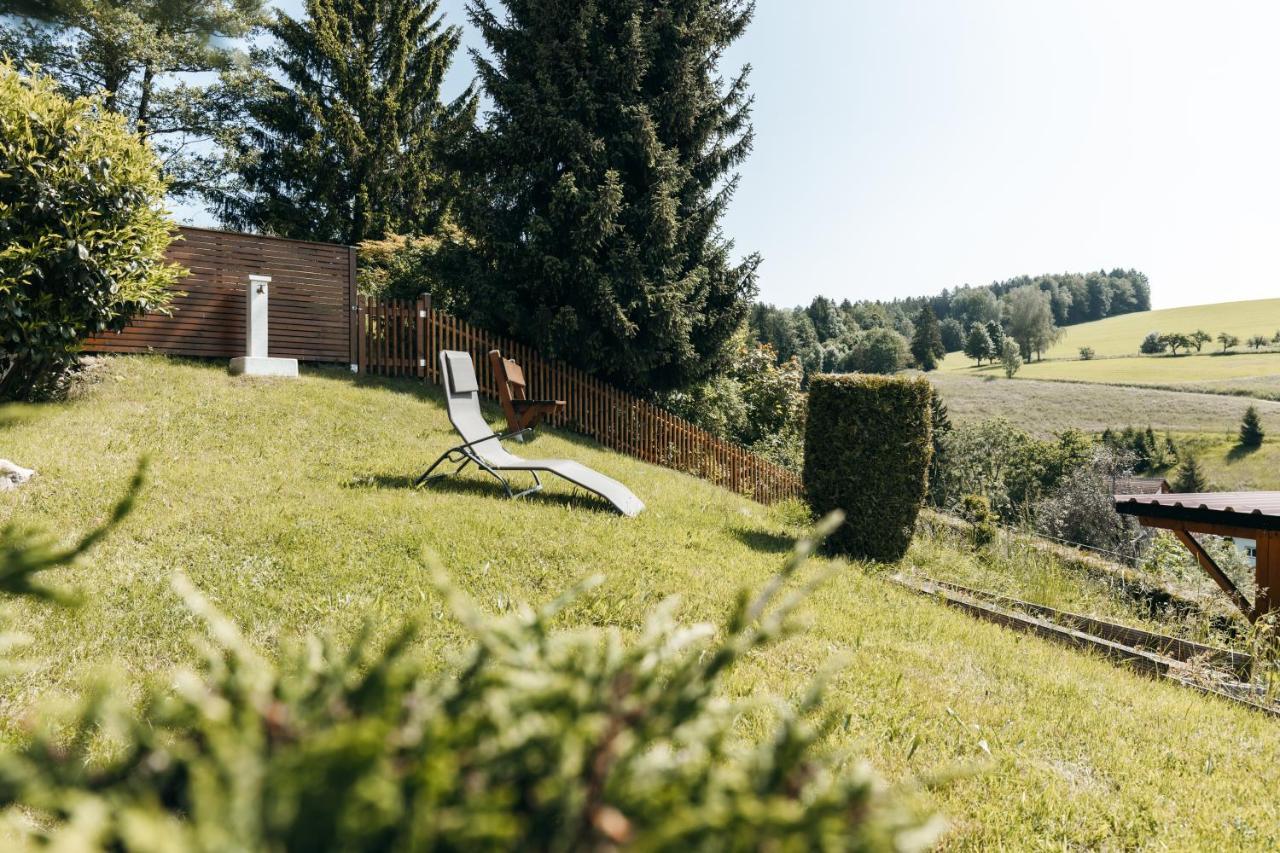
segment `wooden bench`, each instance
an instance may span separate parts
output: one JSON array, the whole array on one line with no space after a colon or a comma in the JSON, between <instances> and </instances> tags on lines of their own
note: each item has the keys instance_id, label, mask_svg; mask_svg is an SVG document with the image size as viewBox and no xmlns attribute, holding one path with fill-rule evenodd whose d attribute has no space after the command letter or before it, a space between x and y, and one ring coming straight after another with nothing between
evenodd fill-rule
<instances>
[{"instance_id":1,"label":"wooden bench","mask_svg":"<svg viewBox=\"0 0 1280 853\"><path fill-rule=\"evenodd\" d=\"M533 428L545 417L565 410L566 402L556 400L529 400L527 393L527 384L523 371L516 361L504 358L497 349L488 352L493 374L498 386L499 398L511 432Z\"/></svg>"}]
</instances>

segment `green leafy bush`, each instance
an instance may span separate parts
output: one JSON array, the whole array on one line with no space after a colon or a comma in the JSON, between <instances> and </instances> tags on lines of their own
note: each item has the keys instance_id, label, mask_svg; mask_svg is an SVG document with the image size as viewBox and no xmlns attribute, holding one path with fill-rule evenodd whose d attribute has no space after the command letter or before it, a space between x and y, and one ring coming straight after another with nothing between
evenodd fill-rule
<instances>
[{"instance_id":1,"label":"green leafy bush","mask_svg":"<svg viewBox=\"0 0 1280 853\"><path fill-rule=\"evenodd\" d=\"M83 339L92 334L122 329L133 316L165 306L181 270L164 262L164 252L171 239L170 226L162 206L166 187L153 152L128 130L124 119L107 111L98 99L69 100L58 94L55 82L38 74L24 74L7 63L0 63L0 399L36 399L55 391L77 359Z\"/></svg>"},{"instance_id":2,"label":"green leafy bush","mask_svg":"<svg viewBox=\"0 0 1280 853\"><path fill-rule=\"evenodd\" d=\"M1093 441L1079 430L1065 430L1054 439L1039 439L1003 419L996 418L983 421L962 423L944 435L939 445L939 459L931 485L930 502L946 511L958 512L965 496L976 495L987 498L991 507L1004 522L1015 523L1025 520L1035 502L1054 489L1065 476L1086 464L1093 458Z\"/></svg>"},{"instance_id":3,"label":"green leafy bush","mask_svg":"<svg viewBox=\"0 0 1280 853\"><path fill-rule=\"evenodd\" d=\"M30 842L80 851L344 850L876 849L920 849L938 837L939 823L906 808L900 795L885 789L864 766L820 749L822 739L845 715L820 710L820 684L795 707L768 697L729 701L719 689L734 664L787 632L788 616L818 580L790 584L815 543L805 540L776 579L755 597L743 593L723 629L678 624L673 600L659 607L633 641L612 629L552 630L560 610L598 581L594 578L541 610L523 609L500 619L486 617L437 571L436 585L475 640L453 667L441 672L415 651L417 631L411 623L375 650L369 626L347 645L310 638L271 661L265 658L185 580L174 581L190 608L207 623L211 637L202 672L179 672L170 688L153 692L135 712L105 692L92 695L69 721L44 717L23 747L0 750L0 807L21 806ZM763 736L745 736L737 723L745 715ZM0 552L24 552L4 539Z\"/></svg>"},{"instance_id":4,"label":"green leafy bush","mask_svg":"<svg viewBox=\"0 0 1280 853\"><path fill-rule=\"evenodd\" d=\"M841 509L847 520L829 539L833 549L857 557L885 561L896 561L907 551L924 497L931 452L931 385L925 379L855 375L823 375L813 378L810 389L803 474L807 500L818 515Z\"/></svg>"},{"instance_id":5,"label":"green leafy bush","mask_svg":"<svg viewBox=\"0 0 1280 853\"><path fill-rule=\"evenodd\" d=\"M792 470L799 471L802 455L802 432L805 414L804 373L799 360L794 357L780 363L771 345L746 341L740 340L728 369L724 374L657 396L661 405L720 437L744 445L755 453Z\"/></svg>"},{"instance_id":6,"label":"green leafy bush","mask_svg":"<svg viewBox=\"0 0 1280 853\"><path fill-rule=\"evenodd\" d=\"M997 519L991 509L989 500L985 496L971 495L965 495L959 506L960 515L970 524L969 532L970 542L974 548L983 548L995 540L998 534L996 523Z\"/></svg>"}]
</instances>

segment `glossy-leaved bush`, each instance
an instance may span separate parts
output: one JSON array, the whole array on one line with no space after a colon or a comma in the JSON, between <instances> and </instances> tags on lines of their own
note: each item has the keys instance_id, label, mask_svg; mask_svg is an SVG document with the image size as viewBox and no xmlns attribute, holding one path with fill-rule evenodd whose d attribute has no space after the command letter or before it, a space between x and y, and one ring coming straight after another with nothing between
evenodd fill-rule
<instances>
[{"instance_id":1,"label":"glossy-leaved bush","mask_svg":"<svg viewBox=\"0 0 1280 853\"><path fill-rule=\"evenodd\" d=\"M123 329L133 316L164 307L182 270L164 261L164 252L171 239L171 226L162 205L166 189L155 154L129 129L123 117L107 111L99 98L66 99L50 78L0 62L0 399L34 400L55 392L78 359L83 340L92 334Z\"/></svg>"}]
</instances>

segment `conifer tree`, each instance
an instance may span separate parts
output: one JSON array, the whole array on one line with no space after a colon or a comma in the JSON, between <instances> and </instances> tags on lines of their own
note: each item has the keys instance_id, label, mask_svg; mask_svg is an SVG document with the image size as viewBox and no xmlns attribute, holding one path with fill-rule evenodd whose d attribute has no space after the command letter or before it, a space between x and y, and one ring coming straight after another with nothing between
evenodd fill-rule
<instances>
[{"instance_id":1,"label":"conifer tree","mask_svg":"<svg viewBox=\"0 0 1280 853\"><path fill-rule=\"evenodd\" d=\"M987 331L992 343L992 353L994 358L1002 357L1005 347L1006 336L1003 327L999 321L991 321L986 324Z\"/></svg>"},{"instance_id":2,"label":"conifer tree","mask_svg":"<svg viewBox=\"0 0 1280 853\"><path fill-rule=\"evenodd\" d=\"M431 234L445 217L453 191L442 174L444 152L458 145L474 123L475 98L470 89L449 104L441 103L441 82L461 39L459 27L444 27L437 0L306 0L306 17L297 20L280 11L269 28L277 44L254 55L260 70L247 98L248 127L231 146L238 181L232 188L211 193L211 200L225 224L296 238L354 243L395 234Z\"/></svg>"},{"instance_id":3,"label":"conifer tree","mask_svg":"<svg viewBox=\"0 0 1280 853\"><path fill-rule=\"evenodd\" d=\"M965 355L976 360L980 366L984 359L994 358L992 341L985 327L980 324L974 324L966 340L964 350Z\"/></svg>"},{"instance_id":4,"label":"conifer tree","mask_svg":"<svg viewBox=\"0 0 1280 853\"><path fill-rule=\"evenodd\" d=\"M1241 423L1239 443L1244 448L1255 448L1260 447L1266 435L1258 412L1255 406L1250 405L1246 411Z\"/></svg>"},{"instance_id":5,"label":"conifer tree","mask_svg":"<svg viewBox=\"0 0 1280 853\"><path fill-rule=\"evenodd\" d=\"M911 343L911 351L920 369L927 372L936 369L939 360L945 357L945 348L942 341L940 328L936 315L931 307L926 304L917 317Z\"/></svg>"},{"instance_id":6,"label":"conifer tree","mask_svg":"<svg viewBox=\"0 0 1280 853\"><path fill-rule=\"evenodd\" d=\"M1199 493L1208 491L1208 483L1196 457L1189 454L1185 458L1178 468L1173 488L1176 493Z\"/></svg>"},{"instance_id":7,"label":"conifer tree","mask_svg":"<svg viewBox=\"0 0 1280 853\"><path fill-rule=\"evenodd\" d=\"M218 160L199 143L217 142L239 119L234 87L212 77L231 69L244 57L236 41L253 35L265 21L265 0L0 0L0 55L7 55L20 65L34 63L58 82L67 96L102 95L105 108L124 115L159 156L172 196L193 197L218 173Z\"/></svg>"},{"instance_id":8,"label":"conifer tree","mask_svg":"<svg viewBox=\"0 0 1280 853\"><path fill-rule=\"evenodd\" d=\"M714 372L728 360L728 341L748 313L759 257L738 260L718 224L738 183L734 170L747 155L753 141L746 67L724 83L718 70L722 54L744 31L755 8L742 0L505 0L496 12L486 0L472 0L468 12L488 46L488 54L474 53L483 86L492 103L486 128L465 160L467 193L458 220L468 239L447 255L473 321L532 343L551 355L632 388L660 390L681 386Z\"/></svg>"}]
</instances>

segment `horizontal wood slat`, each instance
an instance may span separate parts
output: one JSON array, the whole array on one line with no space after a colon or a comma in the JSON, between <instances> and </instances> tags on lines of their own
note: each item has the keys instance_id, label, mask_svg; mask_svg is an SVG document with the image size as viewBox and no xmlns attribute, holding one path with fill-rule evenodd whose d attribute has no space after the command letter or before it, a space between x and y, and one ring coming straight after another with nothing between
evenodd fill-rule
<instances>
[{"instance_id":1,"label":"horizontal wood slat","mask_svg":"<svg viewBox=\"0 0 1280 853\"><path fill-rule=\"evenodd\" d=\"M85 351L124 353L158 352L167 354L227 358L246 355L245 318L246 290L250 274L271 276L269 311L269 355L310 361L349 363L353 351L352 298L355 289L352 247L198 228L182 227L166 254L169 260L189 269L191 274L180 282L169 314L151 314L137 319L121 333L99 335L86 341Z\"/></svg>"},{"instance_id":2,"label":"horizontal wood slat","mask_svg":"<svg viewBox=\"0 0 1280 853\"><path fill-rule=\"evenodd\" d=\"M482 394L497 401L497 385L487 353L494 348L518 362L525 372L531 398L566 400L565 410L545 418L548 423L587 435L609 448L641 460L689 473L766 503L802 495L799 475L718 437L649 402L620 391L575 368L544 358L529 346L489 332L431 307L429 296L425 296L413 302L359 298L356 322L356 363L360 372L388 376L418 377L440 384L438 352L445 349L469 352L473 359Z\"/></svg>"}]
</instances>

